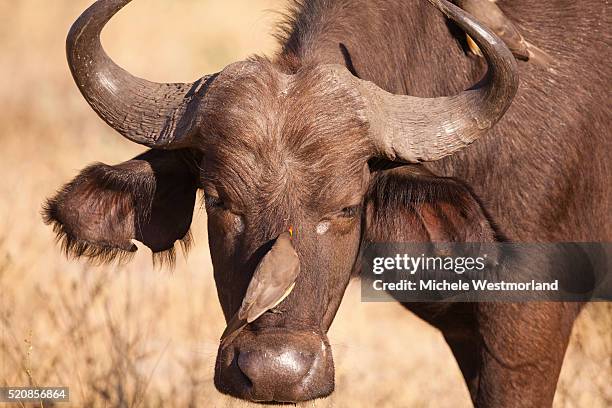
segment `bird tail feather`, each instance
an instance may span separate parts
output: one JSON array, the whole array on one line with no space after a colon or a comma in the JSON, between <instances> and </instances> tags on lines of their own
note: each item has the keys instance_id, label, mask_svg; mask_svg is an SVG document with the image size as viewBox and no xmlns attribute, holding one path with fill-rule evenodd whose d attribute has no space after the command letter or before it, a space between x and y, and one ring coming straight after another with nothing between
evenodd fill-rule
<instances>
[{"instance_id":1,"label":"bird tail feather","mask_svg":"<svg viewBox=\"0 0 612 408\"><path fill-rule=\"evenodd\" d=\"M228 322L227 326L222 335L220 341L223 343L229 343L239 334L242 329L246 326L247 322L246 320L239 317L239 313L236 313L232 319Z\"/></svg>"}]
</instances>

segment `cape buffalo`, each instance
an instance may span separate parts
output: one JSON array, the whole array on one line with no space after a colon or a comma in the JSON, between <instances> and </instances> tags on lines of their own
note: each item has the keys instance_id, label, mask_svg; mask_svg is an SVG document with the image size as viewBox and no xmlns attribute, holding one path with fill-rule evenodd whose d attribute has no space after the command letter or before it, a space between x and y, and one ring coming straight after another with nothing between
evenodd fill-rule
<instances>
[{"instance_id":1,"label":"cape buffalo","mask_svg":"<svg viewBox=\"0 0 612 408\"><path fill-rule=\"evenodd\" d=\"M76 20L67 38L67 58L77 86L96 113L122 136L152 149L119 165L95 164L85 169L46 204L45 219L54 226L68 254L108 260L136 251L132 239L140 240L155 253L170 256L176 241L187 241L197 189L204 190L211 253L220 301L227 321L239 310L253 272L279 235L293 225L301 269L292 292L282 302L253 321L218 351L214 382L220 391L247 400L293 402L327 396L334 389L334 367L327 333L366 241L398 242L422 239L459 242L509 240L527 242L604 241L612 239L610 212L612 151L608 131L609 25L606 1L498 1L502 16L547 58L536 60L523 48L519 62L498 36L460 8L444 0L295 0L280 35L281 50L273 58L251 57L191 83L154 83L135 77L116 65L102 49L99 36L106 22L131 0L98 0ZM571 329L581 305L564 303L486 303L428 304L405 305L442 331L459 364L476 406L550 406Z\"/></svg>"}]
</instances>

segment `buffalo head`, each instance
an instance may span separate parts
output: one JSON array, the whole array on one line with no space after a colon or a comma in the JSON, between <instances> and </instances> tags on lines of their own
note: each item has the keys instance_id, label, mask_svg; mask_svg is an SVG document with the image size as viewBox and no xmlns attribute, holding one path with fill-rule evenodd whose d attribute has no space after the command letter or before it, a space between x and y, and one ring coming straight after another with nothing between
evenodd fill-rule
<instances>
[{"instance_id":1,"label":"buffalo head","mask_svg":"<svg viewBox=\"0 0 612 408\"><path fill-rule=\"evenodd\" d=\"M375 180L368 163L375 158L408 163L438 160L472 143L498 121L510 104L518 85L514 57L497 37L464 12L445 1L431 1L477 42L489 65L487 76L475 87L458 95L431 99L391 94L371 83L361 80L342 65L306 64L293 72L267 59L255 58L229 65L220 72L202 77L193 83L159 84L136 78L115 64L102 49L99 36L103 26L130 0L99 0L83 13L70 30L67 42L68 63L81 93L101 118L124 137L152 149L135 158L115 166L99 164L88 167L46 204L46 220L55 226L68 254L107 259L137 250L131 240L140 240L155 253L166 253L188 236L197 189L204 191L208 221L209 242L218 294L225 316L228 321L240 306L255 268L279 235L294 225L293 243L302 268L292 292L281 303L259 317L229 343L219 348L214 384L225 393L256 401L297 401L331 394L334 386L334 368L327 333L357 261L366 221L365 199Z\"/></svg>"}]
</instances>

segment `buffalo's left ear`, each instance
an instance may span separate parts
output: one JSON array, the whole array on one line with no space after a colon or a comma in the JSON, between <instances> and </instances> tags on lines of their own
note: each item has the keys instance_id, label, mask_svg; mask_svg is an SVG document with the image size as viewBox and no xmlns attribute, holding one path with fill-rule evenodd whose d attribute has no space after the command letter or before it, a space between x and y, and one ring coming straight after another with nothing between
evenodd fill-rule
<instances>
[{"instance_id":1,"label":"buffalo's left ear","mask_svg":"<svg viewBox=\"0 0 612 408\"><path fill-rule=\"evenodd\" d=\"M43 214L46 223L53 226L66 253L78 257L82 256L102 262L125 256L137 249L131 239L141 241L155 253L166 251L166 258L172 262L174 244L178 239L185 243L188 239L197 189L197 173L192 169L193 158L191 152L184 150L168 151L150 150L128 161L114 166L99 163L87 167L45 204Z\"/></svg>"},{"instance_id":2,"label":"buffalo's left ear","mask_svg":"<svg viewBox=\"0 0 612 408\"><path fill-rule=\"evenodd\" d=\"M498 230L483 204L469 186L457 179L437 176L427 171L419 165L410 165L376 172L372 180L366 200L366 217L365 240L371 242L496 242L504 239Z\"/></svg>"}]
</instances>

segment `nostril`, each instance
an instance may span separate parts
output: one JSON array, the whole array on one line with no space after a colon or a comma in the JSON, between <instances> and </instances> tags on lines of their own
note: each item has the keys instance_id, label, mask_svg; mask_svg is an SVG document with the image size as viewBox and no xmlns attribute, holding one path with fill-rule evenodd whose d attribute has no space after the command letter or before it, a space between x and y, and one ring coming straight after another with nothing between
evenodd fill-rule
<instances>
[{"instance_id":1,"label":"nostril","mask_svg":"<svg viewBox=\"0 0 612 408\"><path fill-rule=\"evenodd\" d=\"M238 353L237 364L240 370L247 378L252 384L253 381L253 377L257 377L256 370L257 369L256 364L250 357L252 353L247 351L242 351Z\"/></svg>"},{"instance_id":2,"label":"nostril","mask_svg":"<svg viewBox=\"0 0 612 408\"><path fill-rule=\"evenodd\" d=\"M237 362L239 368L255 387L260 386L268 386L268 383L275 384L280 386L294 384L298 382L304 378L314 363L314 356L306 353L290 350L285 350L280 352L252 351L240 351L238 355Z\"/></svg>"},{"instance_id":3,"label":"nostril","mask_svg":"<svg viewBox=\"0 0 612 408\"><path fill-rule=\"evenodd\" d=\"M236 362L236 366L238 367L238 371L242 374L243 378L246 382L249 387L253 387L253 382L250 377L247 373L249 370L249 365L247 361L248 360L247 356L248 352L244 353L237 353ZM242 364L245 368L240 367L240 357L242 354Z\"/></svg>"}]
</instances>

